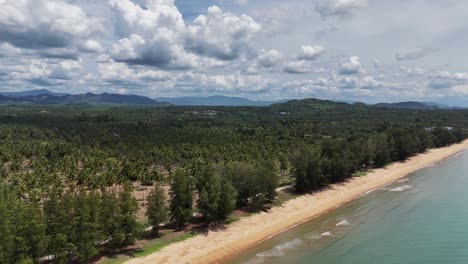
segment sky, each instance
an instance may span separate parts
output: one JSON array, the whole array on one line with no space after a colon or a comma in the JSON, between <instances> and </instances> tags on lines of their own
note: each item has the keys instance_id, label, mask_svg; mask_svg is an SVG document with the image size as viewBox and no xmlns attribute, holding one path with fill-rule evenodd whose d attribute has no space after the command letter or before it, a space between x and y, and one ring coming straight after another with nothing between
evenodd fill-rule
<instances>
[{"instance_id":1,"label":"sky","mask_svg":"<svg viewBox=\"0 0 468 264\"><path fill-rule=\"evenodd\" d=\"M223 95L245 97L256 100L268 100L302 98L313 98L364 102L431 101L468 107L468 1L452 0L252 0L0 0L0 91L16 91L40 89L71 93L102 92L145 95L150 97Z\"/></svg>"}]
</instances>

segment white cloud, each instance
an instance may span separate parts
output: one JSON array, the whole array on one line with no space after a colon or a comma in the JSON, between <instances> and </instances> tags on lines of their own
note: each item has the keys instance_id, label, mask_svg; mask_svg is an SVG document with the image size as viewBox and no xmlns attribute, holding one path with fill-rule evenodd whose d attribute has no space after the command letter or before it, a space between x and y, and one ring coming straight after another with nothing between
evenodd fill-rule
<instances>
[{"instance_id":1,"label":"white cloud","mask_svg":"<svg viewBox=\"0 0 468 264\"><path fill-rule=\"evenodd\" d=\"M104 51L104 49L101 44L97 41L95 40L89 39L80 44L79 47L80 51L86 52L89 53L100 53Z\"/></svg>"},{"instance_id":2,"label":"white cloud","mask_svg":"<svg viewBox=\"0 0 468 264\"><path fill-rule=\"evenodd\" d=\"M452 88L458 86L462 86L468 84L468 73L460 72L456 73L452 73L447 71L443 71L432 74L430 77L431 79L428 85L430 88L437 89L445 89Z\"/></svg>"},{"instance_id":3,"label":"white cloud","mask_svg":"<svg viewBox=\"0 0 468 264\"><path fill-rule=\"evenodd\" d=\"M215 5L208 9L207 15L201 15L195 19L193 24L187 27L185 46L194 53L215 58L222 60L231 60L237 58L250 49L250 42L255 34L260 31L261 26L250 17L245 15L237 16L230 13L225 13Z\"/></svg>"},{"instance_id":4,"label":"white cloud","mask_svg":"<svg viewBox=\"0 0 468 264\"><path fill-rule=\"evenodd\" d=\"M262 49L259 54L257 59L259 65L266 68L270 68L274 67L278 65L282 62L283 58L283 57L279 51L272 49L268 50L264 50Z\"/></svg>"},{"instance_id":5,"label":"white cloud","mask_svg":"<svg viewBox=\"0 0 468 264\"><path fill-rule=\"evenodd\" d=\"M313 67L310 61L306 60L294 60L296 61L292 61L286 64L283 70L284 72L296 74L302 74L312 72L313 68Z\"/></svg>"},{"instance_id":6,"label":"white cloud","mask_svg":"<svg viewBox=\"0 0 468 264\"><path fill-rule=\"evenodd\" d=\"M137 69L129 67L126 63L122 63L111 61L100 63L99 62L98 67L99 78L106 82L116 84L127 84L131 83L135 85L144 85L144 81L165 81L169 80L172 76L169 72L165 71L142 69Z\"/></svg>"},{"instance_id":7,"label":"white cloud","mask_svg":"<svg viewBox=\"0 0 468 264\"><path fill-rule=\"evenodd\" d=\"M8 73L8 77L9 81L14 81L25 82L41 86L50 86L62 84L66 81L77 77L81 75L82 65L81 61L75 60L62 60L58 61L54 59L21 59L16 61L15 65L0 67L0 70L5 69Z\"/></svg>"},{"instance_id":8,"label":"white cloud","mask_svg":"<svg viewBox=\"0 0 468 264\"><path fill-rule=\"evenodd\" d=\"M300 53L299 51L298 59L303 60L313 60L317 58L322 54L325 52L325 48L321 46L315 46L307 45L303 45L301 48Z\"/></svg>"},{"instance_id":9,"label":"white cloud","mask_svg":"<svg viewBox=\"0 0 468 264\"><path fill-rule=\"evenodd\" d=\"M184 73L177 76L174 82L176 87L185 91L212 92L237 93L254 93L265 92L275 82L271 79L265 78L259 75L249 75L247 76L239 74L217 75L209 75L190 72L188 73Z\"/></svg>"},{"instance_id":10,"label":"white cloud","mask_svg":"<svg viewBox=\"0 0 468 264\"><path fill-rule=\"evenodd\" d=\"M24 0L2 0L0 11L0 40L6 41L18 47L34 49L42 49L51 47L56 48L60 48L72 46L78 42L86 39L93 33L102 30L100 20L88 16L79 6L71 4L61 0L50 1L44 0L36 0L32 1Z\"/></svg>"},{"instance_id":11,"label":"white cloud","mask_svg":"<svg viewBox=\"0 0 468 264\"><path fill-rule=\"evenodd\" d=\"M211 58L211 65L220 65L213 60L232 60L238 58L250 49L250 42L255 33L262 27L251 18L245 15L237 16L230 13L225 13L215 6L208 8L208 13L197 17L192 24L187 26L173 0L152 0L147 2L145 9L128 0L111 0L107 3L118 15L118 33L122 38L112 47L111 54L115 60L131 64L156 66L162 68L196 68L204 58Z\"/></svg>"},{"instance_id":12,"label":"white cloud","mask_svg":"<svg viewBox=\"0 0 468 264\"><path fill-rule=\"evenodd\" d=\"M351 75L360 73L364 72L364 71L358 57L357 56L353 56L348 59L342 60L339 63L339 73L342 74L347 75Z\"/></svg>"},{"instance_id":13,"label":"white cloud","mask_svg":"<svg viewBox=\"0 0 468 264\"><path fill-rule=\"evenodd\" d=\"M384 87L389 85L375 79L371 76L367 76L369 77L365 77L361 80L359 85L361 89L376 89Z\"/></svg>"},{"instance_id":14,"label":"white cloud","mask_svg":"<svg viewBox=\"0 0 468 264\"><path fill-rule=\"evenodd\" d=\"M164 68L187 68L194 67L196 63L196 57L186 52L183 46L183 37L185 26L182 16L175 5L173 0L149 0L145 9L128 0L111 0L107 3L118 14L119 24L119 33L122 37L118 42L112 46L111 55L117 61L126 62L130 64L149 65Z\"/></svg>"},{"instance_id":15,"label":"white cloud","mask_svg":"<svg viewBox=\"0 0 468 264\"><path fill-rule=\"evenodd\" d=\"M64 60L51 67L52 71L48 77L53 79L70 80L80 75L79 72L82 68L82 66L81 61L75 60Z\"/></svg>"}]
</instances>

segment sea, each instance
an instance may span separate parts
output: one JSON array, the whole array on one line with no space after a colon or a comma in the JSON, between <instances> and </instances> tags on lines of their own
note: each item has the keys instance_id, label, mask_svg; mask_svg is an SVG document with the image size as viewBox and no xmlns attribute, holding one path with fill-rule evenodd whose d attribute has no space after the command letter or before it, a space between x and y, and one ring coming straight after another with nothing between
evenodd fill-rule
<instances>
[{"instance_id":1,"label":"sea","mask_svg":"<svg viewBox=\"0 0 468 264\"><path fill-rule=\"evenodd\" d=\"M357 199L323 215L282 233L251 248L221 263L228 264L304 264L315 263L324 264L333 263L358 264L375 263L384 264L407 263L423 264L436 263L468 263L468 150L457 155L414 173L387 186L373 190Z\"/></svg>"}]
</instances>

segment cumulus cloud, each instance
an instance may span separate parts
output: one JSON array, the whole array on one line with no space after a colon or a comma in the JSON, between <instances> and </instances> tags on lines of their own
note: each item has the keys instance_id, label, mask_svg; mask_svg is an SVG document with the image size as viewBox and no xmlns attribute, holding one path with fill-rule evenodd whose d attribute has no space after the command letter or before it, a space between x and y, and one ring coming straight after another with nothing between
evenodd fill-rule
<instances>
[{"instance_id":1,"label":"cumulus cloud","mask_svg":"<svg viewBox=\"0 0 468 264\"><path fill-rule=\"evenodd\" d=\"M251 18L245 15L239 16L224 12L216 6L208 8L207 14L198 16L191 25L186 25L181 14L173 0L147 0L146 9L128 0L110 0L108 4L118 15L118 33L121 37L117 43L112 46L111 54L114 60L139 65L149 65L164 68L194 68L202 57L211 58L217 60L232 60L238 58L250 49L250 42L255 33L262 27Z\"/></svg>"},{"instance_id":2,"label":"cumulus cloud","mask_svg":"<svg viewBox=\"0 0 468 264\"><path fill-rule=\"evenodd\" d=\"M428 85L430 88L437 89L446 89L454 87L468 84L468 73L461 72L457 73L453 73L445 71L441 71L431 75L431 79Z\"/></svg>"},{"instance_id":3,"label":"cumulus cloud","mask_svg":"<svg viewBox=\"0 0 468 264\"><path fill-rule=\"evenodd\" d=\"M201 15L195 19L193 25L188 26L186 34L186 39L185 44L188 49L198 54L216 58L222 60L230 60L238 58L244 52L249 49L251 40L255 33L259 32L262 27L247 15L237 16L230 13L225 13L215 5L208 9L207 15Z\"/></svg>"},{"instance_id":4,"label":"cumulus cloud","mask_svg":"<svg viewBox=\"0 0 468 264\"><path fill-rule=\"evenodd\" d=\"M292 61L286 64L283 70L284 72L288 73L297 74L301 74L308 73L312 72L313 68L313 66L310 61L306 60L294 60L296 61Z\"/></svg>"},{"instance_id":5,"label":"cumulus cloud","mask_svg":"<svg viewBox=\"0 0 468 264\"><path fill-rule=\"evenodd\" d=\"M367 4L367 0L326 0L321 2L316 5L316 10L324 20L331 17L347 17L351 16L352 12L355 10L363 7Z\"/></svg>"},{"instance_id":6,"label":"cumulus cloud","mask_svg":"<svg viewBox=\"0 0 468 264\"><path fill-rule=\"evenodd\" d=\"M99 63L98 66L99 79L111 84L122 85L143 86L145 81L158 82L166 81L171 78L171 74L166 71L153 70L147 69L137 69L129 67L126 63L116 62L111 60L105 62Z\"/></svg>"},{"instance_id":7,"label":"cumulus cloud","mask_svg":"<svg viewBox=\"0 0 468 264\"><path fill-rule=\"evenodd\" d=\"M300 51L298 55L298 59L303 60L313 60L317 59L320 55L324 53L325 49L324 47L320 46L303 45L300 50Z\"/></svg>"},{"instance_id":8,"label":"cumulus cloud","mask_svg":"<svg viewBox=\"0 0 468 264\"><path fill-rule=\"evenodd\" d=\"M25 82L41 86L51 86L63 84L66 80L70 80L79 76L80 76L82 67L81 61L75 60L59 60L59 61L52 59L21 59L16 61L16 65L4 65L0 67L0 71L4 69L8 72L8 77L9 81L16 81Z\"/></svg>"},{"instance_id":9,"label":"cumulus cloud","mask_svg":"<svg viewBox=\"0 0 468 264\"><path fill-rule=\"evenodd\" d=\"M412 60L416 60L425 57L438 51L439 49L433 47L427 46L423 46L425 47L418 47L414 50L406 52L400 52L395 55L396 59L399 61Z\"/></svg>"},{"instance_id":10,"label":"cumulus cloud","mask_svg":"<svg viewBox=\"0 0 468 264\"><path fill-rule=\"evenodd\" d=\"M357 78L345 76L346 77L341 77L336 79L335 81L335 85L339 88L344 89L352 89L359 88L359 83Z\"/></svg>"},{"instance_id":11,"label":"cumulus cloud","mask_svg":"<svg viewBox=\"0 0 468 264\"><path fill-rule=\"evenodd\" d=\"M248 75L248 76L239 74L217 75L210 75L190 72L188 73L183 73L176 77L175 82L175 86L186 91L212 92L235 93L258 93L267 91L274 83L272 79L263 77L259 75Z\"/></svg>"},{"instance_id":12,"label":"cumulus cloud","mask_svg":"<svg viewBox=\"0 0 468 264\"><path fill-rule=\"evenodd\" d=\"M270 68L274 67L278 65L282 62L283 58L283 57L279 51L273 49L267 50L262 49L259 54L257 59L259 65L265 68Z\"/></svg>"},{"instance_id":13,"label":"cumulus cloud","mask_svg":"<svg viewBox=\"0 0 468 264\"><path fill-rule=\"evenodd\" d=\"M288 73L297 74L301 74L313 72L321 72L323 69L314 66L313 62L321 56L325 52L325 48L321 46L302 45L298 53L292 60L287 63L283 69L284 72Z\"/></svg>"},{"instance_id":14,"label":"cumulus cloud","mask_svg":"<svg viewBox=\"0 0 468 264\"><path fill-rule=\"evenodd\" d=\"M388 91L391 92L393 88L397 87L397 84L383 82L378 80L371 76L360 78L353 76L341 76L333 75L327 78L321 77L312 79L292 81L284 84L285 87L301 94L327 97L329 98L338 96L343 98L343 95L364 95L377 94Z\"/></svg>"},{"instance_id":15,"label":"cumulus cloud","mask_svg":"<svg viewBox=\"0 0 468 264\"><path fill-rule=\"evenodd\" d=\"M173 0L148 0L146 7L145 9L129 0L111 0L107 3L118 15L118 32L122 37L118 42L112 46L111 55L117 61L125 62L131 64L155 66L165 68L189 68L194 66L196 62L196 57L186 52L183 46L183 34L186 27L181 14L175 5Z\"/></svg>"},{"instance_id":16,"label":"cumulus cloud","mask_svg":"<svg viewBox=\"0 0 468 264\"><path fill-rule=\"evenodd\" d=\"M101 44L98 41L90 39L79 44L79 50L83 52L90 53L100 53L104 51L104 49Z\"/></svg>"},{"instance_id":17,"label":"cumulus cloud","mask_svg":"<svg viewBox=\"0 0 468 264\"><path fill-rule=\"evenodd\" d=\"M31 49L62 48L72 46L78 42L89 37L93 33L102 29L99 20L88 16L80 7L60 0L53 1L41 0L27 1L29 0L2 0L0 11L0 40L8 42L18 47Z\"/></svg>"},{"instance_id":18,"label":"cumulus cloud","mask_svg":"<svg viewBox=\"0 0 468 264\"><path fill-rule=\"evenodd\" d=\"M389 85L384 83L375 79L375 78L371 76L366 76L368 77L364 77L360 82L360 85L359 85L361 89L375 89L382 88L386 86L391 86Z\"/></svg>"},{"instance_id":19,"label":"cumulus cloud","mask_svg":"<svg viewBox=\"0 0 468 264\"><path fill-rule=\"evenodd\" d=\"M79 72L82 68L82 66L81 61L73 60L64 60L52 66L51 69L52 70L49 76L48 77L52 79L66 80L70 80L74 78L75 77L79 76Z\"/></svg>"},{"instance_id":20,"label":"cumulus cloud","mask_svg":"<svg viewBox=\"0 0 468 264\"><path fill-rule=\"evenodd\" d=\"M353 56L348 59L342 60L339 63L339 73L345 75L352 75L364 72L364 71L358 57L357 56Z\"/></svg>"}]
</instances>

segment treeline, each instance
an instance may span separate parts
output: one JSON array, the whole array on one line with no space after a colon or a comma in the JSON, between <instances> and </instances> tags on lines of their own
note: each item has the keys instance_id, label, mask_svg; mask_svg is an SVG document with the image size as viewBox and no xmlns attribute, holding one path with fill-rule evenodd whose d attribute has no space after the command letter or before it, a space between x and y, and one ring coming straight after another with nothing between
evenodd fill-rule
<instances>
[{"instance_id":1,"label":"treeline","mask_svg":"<svg viewBox=\"0 0 468 264\"><path fill-rule=\"evenodd\" d=\"M442 147L461 142L466 138L461 129L443 128L438 127L424 130L415 130L399 128L390 129L387 131L376 134L367 139L352 139L348 140L338 139L325 139L316 145L307 146L303 146L293 154L291 159L292 169L296 182L296 189L300 192L304 192L317 190L329 184L343 181L351 177L356 172L362 170L364 171L370 168L381 168L391 162L398 161L402 161L416 154L425 152L428 149L434 147Z\"/></svg>"},{"instance_id":2,"label":"treeline","mask_svg":"<svg viewBox=\"0 0 468 264\"><path fill-rule=\"evenodd\" d=\"M114 251L125 246L132 245L138 232L139 225L136 218L136 212L138 208L137 202L133 196L131 185L126 184L121 192L109 191L88 191L84 189L63 192L56 190L42 201L37 197L31 197L26 201L19 199L13 189L4 184L0 184L0 216L0 263L37 263L41 260L52 260L56 263L68 263L72 261L87 263L102 250L109 250Z\"/></svg>"},{"instance_id":3,"label":"treeline","mask_svg":"<svg viewBox=\"0 0 468 264\"><path fill-rule=\"evenodd\" d=\"M114 252L133 244L138 236L144 233L146 226L137 220L138 203L134 196L132 182L126 181L121 187L93 189L77 186L72 189L53 189L45 196L31 192L26 199L10 185L0 183L0 263L37 263L44 259L57 263L68 263L72 262L87 263L102 252ZM156 185L148 196L148 205L146 213L153 235L157 235L161 224L171 222L178 228L182 228L193 221L196 212L206 225L215 222L220 222L226 219L234 209L247 206L258 208L266 202L275 199L277 183L276 175L271 164L264 164L256 166L239 162L222 165L216 165L197 159L183 168L177 169L170 177L170 193L169 198L159 183L147 182L148 185Z\"/></svg>"}]
</instances>

